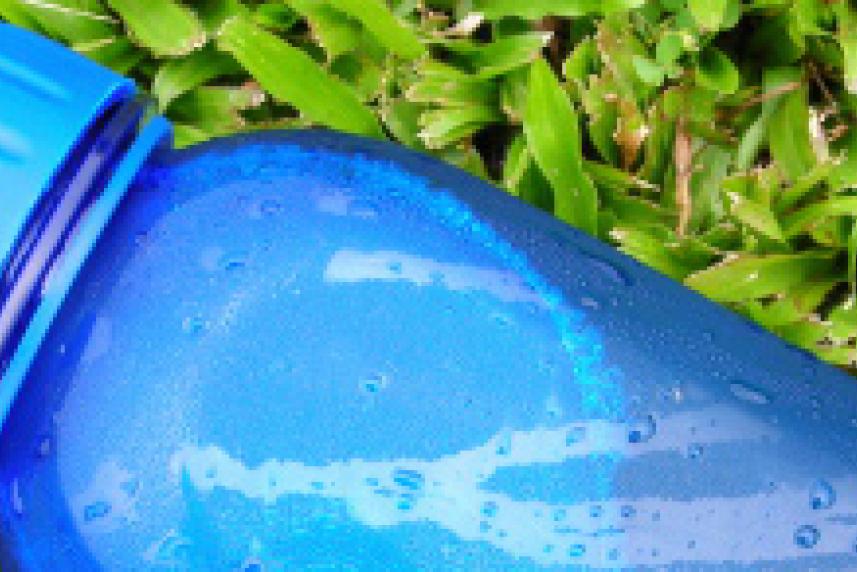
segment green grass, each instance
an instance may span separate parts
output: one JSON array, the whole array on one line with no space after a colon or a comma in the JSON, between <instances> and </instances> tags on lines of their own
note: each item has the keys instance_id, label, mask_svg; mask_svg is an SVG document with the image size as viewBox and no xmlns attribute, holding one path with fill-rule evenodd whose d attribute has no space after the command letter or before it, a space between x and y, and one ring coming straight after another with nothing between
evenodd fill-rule
<instances>
[{"instance_id":1,"label":"green grass","mask_svg":"<svg viewBox=\"0 0 857 572\"><path fill-rule=\"evenodd\" d=\"M364 135L390 138L471 171L526 201L613 244L647 264L751 318L783 338L845 368L855 371L857 240L857 10L846 0L297 0L248 1L214 0L180 3L170 0L0 0L0 17L62 41L79 52L132 77L156 99L161 111L174 122L179 146L241 131L321 125Z\"/></svg>"}]
</instances>

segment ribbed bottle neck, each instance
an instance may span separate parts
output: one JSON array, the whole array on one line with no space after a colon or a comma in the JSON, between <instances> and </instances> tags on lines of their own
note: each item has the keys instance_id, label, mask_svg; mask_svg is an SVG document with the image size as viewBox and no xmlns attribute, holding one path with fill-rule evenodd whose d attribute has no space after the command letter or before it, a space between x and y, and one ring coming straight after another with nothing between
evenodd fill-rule
<instances>
[{"instance_id":1,"label":"ribbed bottle neck","mask_svg":"<svg viewBox=\"0 0 857 572\"><path fill-rule=\"evenodd\" d=\"M49 283L53 269L62 261L65 252L90 208L104 191L116 167L128 151L145 123L147 105L139 99L125 99L107 108L92 124L76 145L59 171L50 188L39 200L0 274L0 379L6 371L19 343L41 301L41 296Z\"/></svg>"}]
</instances>

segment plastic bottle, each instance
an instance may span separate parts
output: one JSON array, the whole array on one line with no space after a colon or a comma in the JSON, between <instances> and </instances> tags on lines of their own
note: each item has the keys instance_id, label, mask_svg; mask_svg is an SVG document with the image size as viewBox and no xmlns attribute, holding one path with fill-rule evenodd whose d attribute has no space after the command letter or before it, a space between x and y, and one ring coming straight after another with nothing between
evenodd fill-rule
<instances>
[{"instance_id":1,"label":"plastic bottle","mask_svg":"<svg viewBox=\"0 0 857 572\"><path fill-rule=\"evenodd\" d=\"M649 568L668 569L841 569L857 567L857 387L852 379L606 246L451 167L387 143L320 131L270 133L226 139L184 151L170 150L167 123L158 117L145 121L132 84L45 40L0 24L0 325L2 360L0 388L0 566L4 570L532 570Z\"/></svg>"}]
</instances>

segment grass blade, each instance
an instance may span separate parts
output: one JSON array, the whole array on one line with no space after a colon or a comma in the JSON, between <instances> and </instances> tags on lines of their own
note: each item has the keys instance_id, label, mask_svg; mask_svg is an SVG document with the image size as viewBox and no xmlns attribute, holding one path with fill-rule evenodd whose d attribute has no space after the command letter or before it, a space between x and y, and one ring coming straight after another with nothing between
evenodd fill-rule
<instances>
[{"instance_id":1,"label":"grass blade","mask_svg":"<svg viewBox=\"0 0 857 572\"><path fill-rule=\"evenodd\" d=\"M536 162L550 182L554 192L555 212L559 218L593 235L597 234L597 212L598 202L596 188L584 170L578 118L566 93L545 60L540 59L532 64L524 125L528 146Z\"/></svg>"},{"instance_id":2,"label":"grass blade","mask_svg":"<svg viewBox=\"0 0 857 572\"><path fill-rule=\"evenodd\" d=\"M130 31L133 40L160 56L178 56L187 54L206 43L206 33L201 23L194 13L184 6L171 0L147 0L143 2L136 0L108 0L108 5L120 15Z\"/></svg>"},{"instance_id":3,"label":"grass blade","mask_svg":"<svg viewBox=\"0 0 857 572\"><path fill-rule=\"evenodd\" d=\"M225 23L218 39L218 47L230 54L269 92L276 98L292 105L311 120L345 132L381 137L382 133L374 114L360 102L354 91L338 79L330 75L306 53L276 36L257 27L245 17L239 15Z\"/></svg>"},{"instance_id":4,"label":"grass blade","mask_svg":"<svg viewBox=\"0 0 857 572\"><path fill-rule=\"evenodd\" d=\"M739 255L729 258L717 265L692 275L685 280L686 285L708 297L723 302L733 302L756 299L783 293L804 282L811 280L832 270L832 257L826 253L807 252L800 254L758 256L750 255Z\"/></svg>"},{"instance_id":5,"label":"grass blade","mask_svg":"<svg viewBox=\"0 0 857 572\"><path fill-rule=\"evenodd\" d=\"M401 57L409 59L415 59L425 54L425 48L418 38L411 30L400 23L381 0L326 0L334 7L347 14L358 21L384 46L391 52Z\"/></svg>"},{"instance_id":6,"label":"grass blade","mask_svg":"<svg viewBox=\"0 0 857 572\"><path fill-rule=\"evenodd\" d=\"M158 101L159 107L162 111L166 109L174 99L196 87L205 83L219 76L235 72L241 69L232 57L209 48L205 48L192 54L185 58L169 61L159 69L154 78L151 91Z\"/></svg>"}]
</instances>

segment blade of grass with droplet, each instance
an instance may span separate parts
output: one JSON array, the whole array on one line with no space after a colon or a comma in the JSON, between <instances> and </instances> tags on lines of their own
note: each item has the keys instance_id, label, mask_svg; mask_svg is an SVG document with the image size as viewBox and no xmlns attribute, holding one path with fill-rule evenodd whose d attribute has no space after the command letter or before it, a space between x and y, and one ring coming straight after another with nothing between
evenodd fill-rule
<instances>
[{"instance_id":1,"label":"blade of grass with droplet","mask_svg":"<svg viewBox=\"0 0 857 572\"><path fill-rule=\"evenodd\" d=\"M578 117L568 97L553 72L544 60L539 59L531 67L524 126L528 147L537 164L550 182L554 192L555 213L561 219L593 235L597 234L597 216L598 200L596 187L584 170Z\"/></svg>"},{"instance_id":2,"label":"blade of grass with droplet","mask_svg":"<svg viewBox=\"0 0 857 572\"><path fill-rule=\"evenodd\" d=\"M381 0L327 0L330 5L347 14L358 21L384 46L391 52L403 58L416 59L425 53L425 48L413 31L401 23Z\"/></svg>"},{"instance_id":3,"label":"blade of grass with droplet","mask_svg":"<svg viewBox=\"0 0 857 572\"><path fill-rule=\"evenodd\" d=\"M223 24L217 47L229 53L269 92L276 98L292 105L311 120L339 130L381 138L382 132L374 114L360 102L353 90L338 79L329 74L307 54L276 36L257 27L245 17L236 17Z\"/></svg>"},{"instance_id":4,"label":"blade of grass with droplet","mask_svg":"<svg viewBox=\"0 0 857 572\"><path fill-rule=\"evenodd\" d=\"M500 121L504 118L496 108L484 106L473 106L458 108L448 108L426 111L420 118L420 124L424 127L418 135L427 147L434 149L445 147L469 136L491 123Z\"/></svg>"},{"instance_id":5,"label":"blade of grass with droplet","mask_svg":"<svg viewBox=\"0 0 857 572\"><path fill-rule=\"evenodd\" d=\"M169 61L159 68L154 78L151 91L158 101L159 107L162 111L168 108L171 102L182 94L219 76L237 73L242 69L232 57L216 50L211 47L207 47L191 54L184 58Z\"/></svg>"},{"instance_id":6,"label":"blade of grass with droplet","mask_svg":"<svg viewBox=\"0 0 857 572\"><path fill-rule=\"evenodd\" d=\"M686 285L712 299L723 302L735 302L743 300L756 299L772 295L785 293L800 283L810 280L821 278L833 271L832 255L828 252L804 252L806 253L759 256L744 254L738 255L714 266L691 275L684 281Z\"/></svg>"},{"instance_id":7,"label":"blade of grass with droplet","mask_svg":"<svg viewBox=\"0 0 857 572\"><path fill-rule=\"evenodd\" d=\"M171 0L147 0L143 3L139 0L107 0L109 6L119 14L131 33L132 40L149 49L158 56L179 56L187 54L203 45L206 40L206 33L195 13L185 6Z\"/></svg>"}]
</instances>

